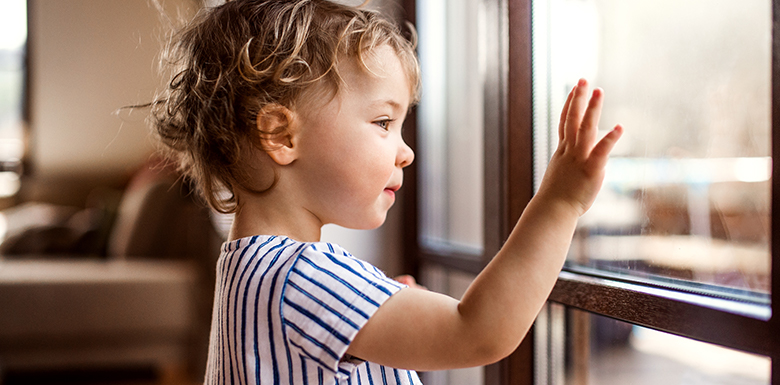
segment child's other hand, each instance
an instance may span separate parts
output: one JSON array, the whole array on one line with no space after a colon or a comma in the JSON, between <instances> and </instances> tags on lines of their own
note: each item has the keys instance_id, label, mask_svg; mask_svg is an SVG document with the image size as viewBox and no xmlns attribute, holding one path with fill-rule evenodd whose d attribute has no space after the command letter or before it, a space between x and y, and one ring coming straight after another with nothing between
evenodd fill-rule
<instances>
[{"instance_id":1,"label":"child's other hand","mask_svg":"<svg viewBox=\"0 0 780 385\"><path fill-rule=\"evenodd\" d=\"M398 282L406 285L412 288L427 290L429 290L427 288L421 285L417 284L417 283L414 277L410 275L402 275L394 278L394 280Z\"/></svg>"},{"instance_id":2,"label":"child's other hand","mask_svg":"<svg viewBox=\"0 0 780 385\"><path fill-rule=\"evenodd\" d=\"M604 179L604 170L609 154L624 130L618 125L597 143L597 130L603 102L603 90L596 88L588 102L589 87L586 79L581 79L570 93L562 111L559 127L559 145L549 164L537 196L541 199L563 202L571 205L579 215L584 214L592 205Z\"/></svg>"}]
</instances>

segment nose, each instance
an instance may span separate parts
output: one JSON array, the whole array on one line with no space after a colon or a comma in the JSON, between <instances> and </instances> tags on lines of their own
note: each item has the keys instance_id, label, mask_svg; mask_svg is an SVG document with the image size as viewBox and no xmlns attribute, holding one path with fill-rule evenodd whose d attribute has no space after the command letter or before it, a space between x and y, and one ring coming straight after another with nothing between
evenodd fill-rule
<instances>
[{"instance_id":1,"label":"nose","mask_svg":"<svg viewBox=\"0 0 780 385\"><path fill-rule=\"evenodd\" d=\"M407 145L403 139L401 139L396 158L396 165L402 168L406 167L412 163L414 159L415 155L413 150Z\"/></svg>"}]
</instances>

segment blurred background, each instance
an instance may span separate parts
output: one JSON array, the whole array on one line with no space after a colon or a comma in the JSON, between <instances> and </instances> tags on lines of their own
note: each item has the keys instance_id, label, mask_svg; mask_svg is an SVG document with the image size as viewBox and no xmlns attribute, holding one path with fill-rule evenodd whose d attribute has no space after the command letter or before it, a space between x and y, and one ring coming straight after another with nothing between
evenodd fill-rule
<instances>
[{"instance_id":1,"label":"blurred background","mask_svg":"<svg viewBox=\"0 0 780 385\"><path fill-rule=\"evenodd\" d=\"M193 16L198 9L220 3L196 0L4 0L0 5L0 241L0 384L111 383L201 383L205 365L213 295L214 265L231 219L209 211L172 170L155 157L153 140L145 121L148 110L121 107L149 102L165 81L158 74L158 54L171 27ZM327 225L322 239L338 243L393 275L399 271L399 208L392 212L385 227L374 231L357 232ZM392 13L400 11L393 1L373 1L371 6Z\"/></svg>"}]
</instances>

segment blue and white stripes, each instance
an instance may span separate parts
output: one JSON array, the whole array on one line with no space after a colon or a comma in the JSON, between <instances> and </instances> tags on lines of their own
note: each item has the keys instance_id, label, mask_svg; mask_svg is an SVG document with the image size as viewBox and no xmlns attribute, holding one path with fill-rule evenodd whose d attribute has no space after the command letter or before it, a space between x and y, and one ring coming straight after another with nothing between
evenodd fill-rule
<instances>
[{"instance_id":1,"label":"blue and white stripes","mask_svg":"<svg viewBox=\"0 0 780 385\"><path fill-rule=\"evenodd\" d=\"M217 266L217 278L208 366L205 382L213 385L232 384L421 384L416 373L343 358L350 343L360 329L384 301L404 286L388 278L376 268L353 257L339 246L325 243L300 243L285 237L257 236L224 244Z\"/></svg>"}]
</instances>

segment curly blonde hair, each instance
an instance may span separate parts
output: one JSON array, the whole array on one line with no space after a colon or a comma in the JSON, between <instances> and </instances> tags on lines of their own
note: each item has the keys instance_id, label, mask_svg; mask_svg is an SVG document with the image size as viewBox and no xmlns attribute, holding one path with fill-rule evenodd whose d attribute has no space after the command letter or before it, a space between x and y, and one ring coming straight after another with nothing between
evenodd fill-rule
<instances>
[{"instance_id":1,"label":"curly blonde hair","mask_svg":"<svg viewBox=\"0 0 780 385\"><path fill-rule=\"evenodd\" d=\"M196 185L211 208L224 213L234 212L238 206L237 187L260 194L250 183L251 178L242 163L242 148L248 143L258 144L256 116L265 106L276 104L292 109L304 90L322 81L335 95L342 85L338 69L338 60L355 59L365 67L365 57L376 47L387 45L394 49L405 68L412 90L412 100L416 103L419 93L419 68L415 54L415 30L410 26L410 39L406 38L395 24L373 11L338 4L324 0L232 0L218 7L203 10L187 25L173 36L164 54L164 62L172 67L173 76L166 90L152 104L151 121L167 155L177 163L179 168Z\"/></svg>"}]
</instances>

